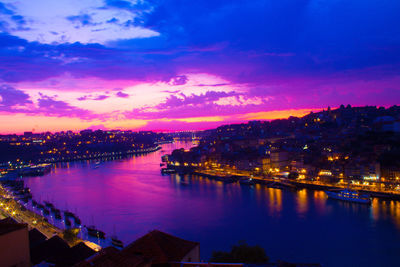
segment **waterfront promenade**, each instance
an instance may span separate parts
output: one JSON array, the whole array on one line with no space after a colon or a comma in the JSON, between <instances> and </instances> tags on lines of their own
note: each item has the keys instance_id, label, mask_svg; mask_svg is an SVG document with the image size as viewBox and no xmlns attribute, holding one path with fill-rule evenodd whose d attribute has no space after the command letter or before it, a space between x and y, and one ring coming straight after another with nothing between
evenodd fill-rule
<instances>
[{"instance_id":1,"label":"waterfront promenade","mask_svg":"<svg viewBox=\"0 0 400 267\"><path fill-rule=\"evenodd\" d=\"M248 186L237 183L225 183L219 180L197 175L184 175L180 174L162 175L160 171L160 157L180 148L191 149L192 143L175 142L177 143L162 145L162 149L152 153L111 161L105 161L97 169L94 161L80 161L56 164L50 173L41 177L25 177L24 182L36 200L50 200L58 209L73 211L82 221L83 225L94 225L108 236L115 233L120 240L127 244L152 230L156 229L189 239L198 241L202 244L201 259L208 260L214 251L228 250L240 240L246 240L250 244L258 244L264 248L273 261L280 259L296 262L319 262L325 266L343 266L343 261L348 262L347 266L365 266L369 263L376 266L389 265L398 258L396 244L400 237L400 202L374 198L371 205L363 205L329 199L322 190L289 190L272 188L258 184ZM335 241L339 236L328 229L337 229L341 234L342 246L338 247ZM377 254L376 251L382 247L386 249Z\"/></svg>"},{"instance_id":2,"label":"waterfront promenade","mask_svg":"<svg viewBox=\"0 0 400 267\"><path fill-rule=\"evenodd\" d=\"M50 223L42 216L30 210L25 208L15 200L13 196L9 193L7 189L0 185L0 218L10 217L19 223L24 223L28 225L28 229L30 230L35 228L48 238L50 238L57 235L63 238L64 229L59 228L54 225ZM101 247L94 243L89 241L81 239L77 237L72 240L64 240L72 247L80 242L84 242L88 246L96 251L100 251Z\"/></svg>"},{"instance_id":3,"label":"waterfront promenade","mask_svg":"<svg viewBox=\"0 0 400 267\"><path fill-rule=\"evenodd\" d=\"M348 189L355 190L370 194L370 196L374 197L391 199L398 200L400 199L400 192L393 190L382 190L378 188L374 187L370 185L356 184L340 183L330 183L319 181L314 180L298 179L290 179L273 175L269 176L263 176L251 174L250 172L240 171L235 172L231 170L228 172L220 170L201 169L197 169L192 173L200 176L204 176L210 178L215 178L224 180L233 177L235 177L239 179L243 178L247 178L251 177L254 182L260 184L264 184L268 185L273 184L279 186L293 188L303 188L319 190L331 190Z\"/></svg>"}]
</instances>

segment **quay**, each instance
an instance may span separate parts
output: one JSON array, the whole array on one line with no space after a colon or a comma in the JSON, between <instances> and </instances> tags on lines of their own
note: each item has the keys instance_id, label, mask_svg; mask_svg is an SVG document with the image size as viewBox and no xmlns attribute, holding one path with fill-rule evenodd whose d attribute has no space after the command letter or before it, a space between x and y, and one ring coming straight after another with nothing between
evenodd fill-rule
<instances>
[{"instance_id":1,"label":"quay","mask_svg":"<svg viewBox=\"0 0 400 267\"><path fill-rule=\"evenodd\" d=\"M361 185L347 184L333 184L323 183L319 181L297 180L285 178L278 177L274 177L252 176L251 179L257 184L264 185L268 187L278 188L297 189L304 189L327 191L335 191L344 189L348 188L359 191L359 192L368 194L372 197L376 198L380 198L394 200L400 200L400 193L392 191L384 191L374 190ZM203 170L196 169L188 173L212 179L221 181L234 179L236 181L249 177L242 174L236 174ZM179 173L179 170L176 171ZM169 166L170 168L173 166Z\"/></svg>"},{"instance_id":2,"label":"quay","mask_svg":"<svg viewBox=\"0 0 400 267\"><path fill-rule=\"evenodd\" d=\"M0 184L0 219L8 217L12 218L19 223L23 223L27 224L29 230L36 229L49 239L55 236L63 237L64 229L59 228L52 224L48 222L46 218L24 207L14 199L4 187ZM87 246L96 251L98 251L102 248L100 246L94 243L87 240L83 240L77 237L72 240L65 240L71 247L83 241Z\"/></svg>"}]
</instances>

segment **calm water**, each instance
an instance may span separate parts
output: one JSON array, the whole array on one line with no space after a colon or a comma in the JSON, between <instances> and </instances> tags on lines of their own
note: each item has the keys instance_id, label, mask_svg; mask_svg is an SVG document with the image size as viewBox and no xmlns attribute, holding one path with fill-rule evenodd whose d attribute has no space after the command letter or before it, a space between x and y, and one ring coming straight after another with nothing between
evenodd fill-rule
<instances>
[{"instance_id":1,"label":"calm water","mask_svg":"<svg viewBox=\"0 0 400 267\"><path fill-rule=\"evenodd\" d=\"M187 185L180 184L180 175L162 176L160 172L160 156L176 148L193 146L190 142L163 145L163 151L121 160L105 162L98 168L94 168L94 163L80 162L59 164L50 174L43 177L26 178L26 183L30 187L35 200L50 200L60 209L67 208L77 214L82 220L82 224L94 224L109 236L115 233L127 244L153 229L158 229L186 239L201 242L201 259L208 260L213 250L229 250L231 245L243 239L250 244L258 244L264 247L267 253L273 260L280 259L298 262L317 262L329 266L400 266L400 202L375 200L371 206L328 200L323 191L288 191L257 186L252 187L235 184L227 184L198 177L184 177L191 183Z\"/></svg>"}]
</instances>

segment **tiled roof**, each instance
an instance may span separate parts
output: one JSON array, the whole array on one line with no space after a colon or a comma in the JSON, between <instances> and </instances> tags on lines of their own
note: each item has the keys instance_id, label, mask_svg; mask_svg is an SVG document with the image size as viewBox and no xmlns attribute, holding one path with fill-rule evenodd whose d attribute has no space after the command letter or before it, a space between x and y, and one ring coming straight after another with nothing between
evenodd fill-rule
<instances>
[{"instance_id":1,"label":"tiled roof","mask_svg":"<svg viewBox=\"0 0 400 267\"><path fill-rule=\"evenodd\" d=\"M151 260L145 258L145 257L138 255L121 254L119 250L113 247L107 247L102 250L97 254L91 258L87 260L76 265L76 267L111 267L115 266L122 267L140 267L151 264Z\"/></svg>"},{"instance_id":2,"label":"tiled roof","mask_svg":"<svg viewBox=\"0 0 400 267\"><path fill-rule=\"evenodd\" d=\"M29 231L29 241L30 247L31 249L36 246L46 241L47 239L47 237L40 232L40 231L35 228Z\"/></svg>"},{"instance_id":3,"label":"tiled roof","mask_svg":"<svg viewBox=\"0 0 400 267\"><path fill-rule=\"evenodd\" d=\"M2 220L0 220L0 235L2 235L18 230L25 228L27 228L27 224L23 224L17 223L14 219L10 218L6 218Z\"/></svg>"},{"instance_id":4,"label":"tiled roof","mask_svg":"<svg viewBox=\"0 0 400 267\"><path fill-rule=\"evenodd\" d=\"M181 261L183 257L189 253L193 249L199 245L199 243L185 240L163 232L156 230L154 230L149 233L138 239L129 245L121 251L121 253L134 254L140 254L148 258L153 258L152 264L158 264L167 263L173 261Z\"/></svg>"},{"instance_id":5,"label":"tiled roof","mask_svg":"<svg viewBox=\"0 0 400 267\"><path fill-rule=\"evenodd\" d=\"M58 263L63 261L68 253L70 248L68 244L62 239L58 236L53 236L53 237L35 247L31 251L31 260L33 264L37 264L43 261L46 261L52 263Z\"/></svg>"}]
</instances>

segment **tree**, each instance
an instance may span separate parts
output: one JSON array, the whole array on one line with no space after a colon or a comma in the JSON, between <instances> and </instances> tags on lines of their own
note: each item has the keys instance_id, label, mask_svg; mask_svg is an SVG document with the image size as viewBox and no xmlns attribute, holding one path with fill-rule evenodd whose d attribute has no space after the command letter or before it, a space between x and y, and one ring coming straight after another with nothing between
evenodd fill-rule
<instances>
[{"instance_id":1,"label":"tree","mask_svg":"<svg viewBox=\"0 0 400 267\"><path fill-rule=\"evenodd\" d=\"M210 260L210 262L215 262L238 263L242 263L259 264L268 263L269 259L265 252L263 248L257 245L255 246L250 246L244 241L240 241L238 245L233 246L230 252L214 251Z\"/></svg>"},{"instance_id":2,"label":"tree","mask_svg":"<svg viewBox=\"0 0 400 267\"><path fill-rule=\"evenodd\" d=\"M76 241L77 239L77 235L79 234L80 230L79 228L70 228L72 229L67 229L63 231L63 235L62 235L64 239L68 242L72 242L72 243Z\"/></svg>"}]
</instances>

